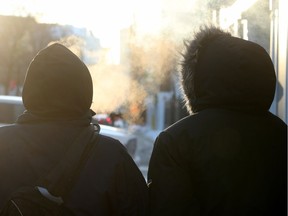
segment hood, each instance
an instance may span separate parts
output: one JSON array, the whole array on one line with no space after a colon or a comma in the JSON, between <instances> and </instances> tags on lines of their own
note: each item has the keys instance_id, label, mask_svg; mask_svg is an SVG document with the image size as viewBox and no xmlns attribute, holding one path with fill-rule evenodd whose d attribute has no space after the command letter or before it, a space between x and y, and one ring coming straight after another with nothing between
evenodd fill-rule
<instances>
[{"instance_id":1,"label":"hood","mask_svg":"<svg viewBox=\"0 0 288 216\"><path fill-rule=\"evenodd\" d=\"M270 107L274 97L276 80L274 67L269 55L262 47L255 43L238 38L229 36L221 36L216 38L200 49L198 61L196 65L196 69L194 83L194 98L191 102L193 112L197 112L206 108L226 108L251 111L268 110Z\"/></svg>"},{"instance_id":2,"label":"hood","mask_svg":"<svg viewBox=\"0 0 288 216\"><path fill-rule=\"evenodd\" d=\"M63 45L56 43L45 48L38 53L31 62L27 71L24 83L22 96L24 105L28 112L30 112L37 116L57 118L72 118L84 115L89 111L92 102L93 92L92 79L88 69L85 65L76 55Z\"/></svg>"}]
</instances>

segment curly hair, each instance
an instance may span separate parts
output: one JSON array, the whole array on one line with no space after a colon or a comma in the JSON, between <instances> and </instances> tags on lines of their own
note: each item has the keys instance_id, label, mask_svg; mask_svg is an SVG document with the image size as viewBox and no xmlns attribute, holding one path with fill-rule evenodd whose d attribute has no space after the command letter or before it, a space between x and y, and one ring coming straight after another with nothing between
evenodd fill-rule
<instances>
[{"instance_id":1,"label":"curly hair","mask_svg":"<svg viewBox=\"0 0 288 216\"><path fill-rule=\"evenodd\" d=\"M194 34L194 38L191 40L184 40L184 47L185 45L184 52L180 55L182 55L183 59L180 64L180 74L181 88L184 95L184 100L187 110L191 115L192 111L192 105L195 100L194 79L196 71L197 62L202 48L204 47L216 38L223 36L231 36L230 32L226 32L218 27L210 25L204 25L199 28L199 31Z\"/></svg>"}]
</instances>

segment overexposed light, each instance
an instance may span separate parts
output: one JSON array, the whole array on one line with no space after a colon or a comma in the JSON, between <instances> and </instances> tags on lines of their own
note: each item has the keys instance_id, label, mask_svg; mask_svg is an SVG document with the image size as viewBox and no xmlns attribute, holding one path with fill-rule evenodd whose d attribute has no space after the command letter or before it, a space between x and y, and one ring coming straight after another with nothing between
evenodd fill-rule
<instances>
[{"instance_id":1,"label":"overexposed light","mask_svg":"<svg viewBox=\"0 0 288 216\"><path fill-rule=\"evenodd\" d=\"M133 15L133 21L136 26L138 33L151 33L159 31L161 24L161 3L160 1L150 0L142 1L138 0L138 4L134 4Z\"/></svg>"},{"instance_id":2,"label":"overexposed light","mask_svg":"<svg viewBox=\"0 0 288 216\"><path fill-rule=\"evenodd\" d=\"M24 13L24 11L28 12L25 10L25 8L24 4L25 5L31 4L31 0L9 0L11 1L4 0L0 0L0 14L3 15L27 15L22 13Z\"/></svg>"},{"instance_id":3,"label":"overexposed light","mask_svg":"<svg viewBox=\"0 0 288 216\"><path fill-rule=\"evenodd\" d=\"M288 80L287 76L288 66L287 61L288 55L287 51L288 43L288 16L287 12L288 4L287 0L279 0L279 44L281 44L281 46L279 46L279 52L278 57L279 55L278 66L279 70L278 71L278 76L279 82L281 86L288 86L287 84ZM286 92L284 91L282 96L279 101L279 109L284 109L285 105L282 104L285 103L285 98L287 104L287 90ZM282 110L278 113L282 115L284 120L284 116L285 110Z\"/></svg>"},{"instance_id":4,"label":"overexposed light","mask_svg":"<svg viewBox=\"0 0 288 216\"><path fill-rule=\"evenodd\" d=\"M35 17L39 22L48 23L68 24L77 27L86 27L90 29L97 30L98 32L119 29L131 25L132 9L130 2L134 0L124 0L120 1L110 0L83 0L79 1L57 0L48 0L50 1L42 0L0 0L0 14L7 15L30 15Z\"/></svg>"},{"instance_id":5,"label":"overexposed light","mask_svg":"<svg viewBox=\"0 0 288 216\"><path fill-rule=\"evenodd\" d=\"M27 16L28 15L35 17L38 22L43 23L51 23L65 25L70 25L82 28L86 28L92 31L94 36L99 38L101 46L110 50L111 50L110 56L111 62L118 62L120 53L120 37L119 39L121 29L129 28L132 24L133 25L138 36L148 34L152 34L157 35L161 30L164 25L169 25L170 23L164 23L163 16L163 11L170 12L173 14L170 22L175 14L183 12L188 13L195 1L196 0L182 0L180 5L178 0L97 0L73 0L75 1L62 0L0 0L0 14L7 15Z\"/></svg>"},{"instance_id":6,"label":"overexposed light","mask_svg":"<svg viewBox=\"0 0 288 216\"><path fill-rule=\"evenodd\" d=\"M251 7L257 0L248 0L250 1L244 0L237 0L233 5L227 8L224 8L220 9L220 27L226 29L234 23L239 19L241 18L241 13L242 13Z\"/></svg>"}]
</instances>

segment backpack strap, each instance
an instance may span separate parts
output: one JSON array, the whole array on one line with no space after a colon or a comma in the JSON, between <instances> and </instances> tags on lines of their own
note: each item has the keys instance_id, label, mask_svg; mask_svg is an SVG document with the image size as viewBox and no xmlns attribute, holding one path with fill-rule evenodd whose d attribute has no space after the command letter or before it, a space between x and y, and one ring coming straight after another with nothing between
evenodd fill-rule
<instances>
[{"instance_id":1,"label":"backpack strap","mask_svg":"<svg viewBox=\"0 0 288 216\"><path fill-rule=\"evenodd\" d=\"M73 186L76 179L80 174L80 173L92 151L96 147L98 139L98 134L100 130L100 126L92 124L88 128L83 129L71 145L61 161L46 175L40 178L39 184L37 187L41 194L47 198L57 200L57 202L63 202L62 197L67 197Z\"/></svg>"}]
</instances>

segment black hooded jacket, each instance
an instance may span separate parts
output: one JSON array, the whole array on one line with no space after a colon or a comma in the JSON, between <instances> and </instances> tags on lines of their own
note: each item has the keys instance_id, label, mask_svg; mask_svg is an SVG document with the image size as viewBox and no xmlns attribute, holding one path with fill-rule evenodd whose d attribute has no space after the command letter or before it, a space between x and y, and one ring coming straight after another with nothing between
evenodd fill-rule
<instances>
[{"instance_id":1,"label":"black hooded jacket","mask_svg":"<svg viewBox=\"0 0 288 216\"><path fill-rule=\"evenodd\" d=\"M59 44L54 44L39 52L29 66L24 84L23 99L26 110L24 114L20 116L15 124L0 128L0 209L8 197L17 187L36 184L41 176L48 172L59 162L77 136L86 128L90 126L92 114L90 108L93 93L92 82L89 71L79 58L65 47ZM68 197L64 200L66 204L76 215L99 215L103 216L130 215L146 215L147 211L148 193L145 180L138 168L121 143L117 140L99 134L96 147L88 160Z\"/></svg>"},{"instance_id":2,"label":"black hooded jacket","mask_svg":"<svg viewBox=\"0 0 288 216\"><path fill-rule=\"evenodd\" d=\"M159 134L155 142L149 166L148 174L151 215L156 216L160 215L171 216L179 215L204 216L260 216L269 215L285 216L287 205L287 181L287 125L280 119L268 111L273 99L275 87L275 72L269 56L263 48L251 42L236 38L219 37L201 50L193 85L192 107L194 114L182 119Z\"/></svg>"}]
</instances>

